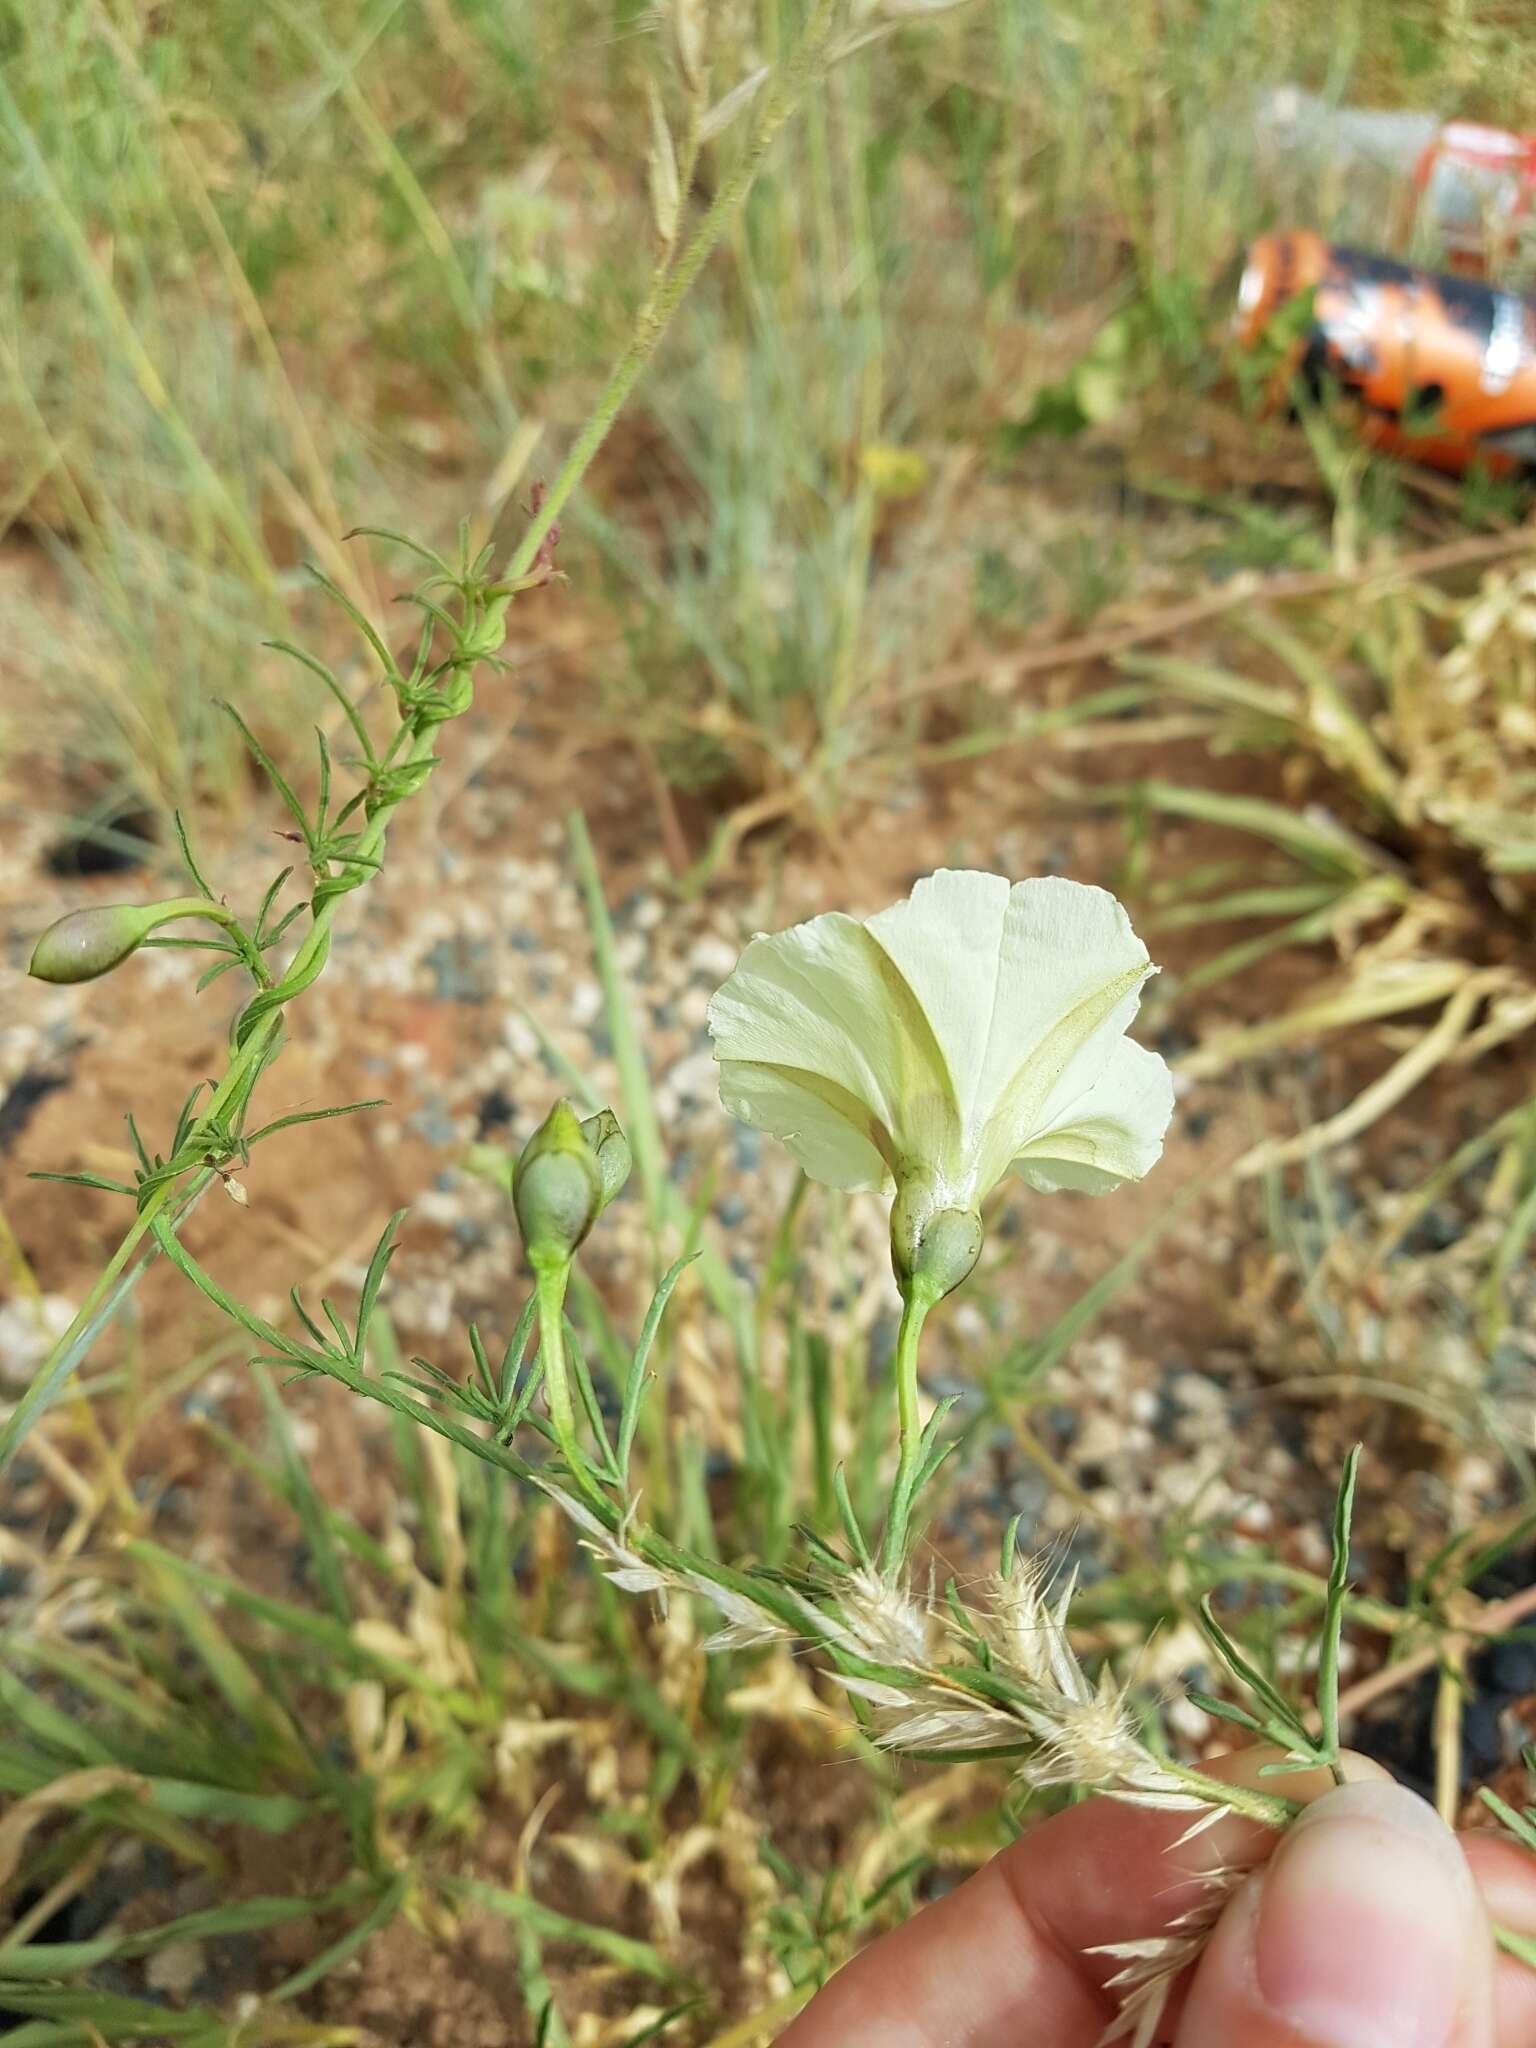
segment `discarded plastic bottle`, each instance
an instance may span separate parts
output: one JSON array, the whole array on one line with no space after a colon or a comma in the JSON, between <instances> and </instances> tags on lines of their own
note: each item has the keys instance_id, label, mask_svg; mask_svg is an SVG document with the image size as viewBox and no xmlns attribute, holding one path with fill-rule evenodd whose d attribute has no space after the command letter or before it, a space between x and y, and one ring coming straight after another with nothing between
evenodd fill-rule
<instances>
[{"instance_id":1,"label":"discarded plastic bottle","mask_svg":"<svg viewBox=\"0 0 1536 2048\"><path fill-rule=\"evenodd\" d=\"M1326 240L1307 230L1262 236L1249 250L1239 289L1233 332L1241 345L1253 346L1267 333L1282 308L1311 294L1310 310L1289 351L1284 382L1299 376L1317 391L1330 380L1361 403L1360 432L1370 444L1456 474L1480 460L1491 472L1536 471L1536 303L1462 276L1428 271Z\"/></svg>"},{"instance_id":2,"label":"discarded plastic bottle","mask_svg":"<svg viewBox=\"0 0 1536 2048\"><path fill-rule=\"evenodd\" d=\"M1291 204L1330 224L1336 233L1387 242L1392 248L1478 275L1536 275L1536 136L1414 111L1338 107L1289 85L1265 96L1257 111L1259 150L1268 180Z\"/></svg>"}]
</instances>

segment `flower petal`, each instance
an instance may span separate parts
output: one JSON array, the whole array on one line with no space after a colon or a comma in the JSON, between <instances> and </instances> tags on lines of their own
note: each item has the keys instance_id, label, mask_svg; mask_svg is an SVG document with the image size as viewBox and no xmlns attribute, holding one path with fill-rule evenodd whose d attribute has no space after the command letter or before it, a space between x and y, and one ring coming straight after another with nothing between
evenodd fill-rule
<instances>
[{"instance_id":1,"label":"flower petal","mask_svg":"<svg viewBox=\"0 0 1536 2048\"><path fill-rule=\"evenodd\" d=\"M708 1011L724 1102L731 1112L781 1138L813 1178L847 1189L898 1187L929 1208L971 1209L1011 1167L1036 1186L1103 1190L1146 1172L1157 1157L1171 1110L1170 1080L1160 1060L1122 1041L1152 966L1122 907L1108 892L1053 876L1011 885L1000 875L942 869L917 883L910 897L863 924L836 912L750 944Z\"/></svg>"},{"instance_id":2,"label":"flower petal","mask_svg":"<svg viewBox=\"0 0 1536 2048\"><path fill-rule=\"evenodd\" d=\"M1142 983L1155 971L1121 904L1105 890L1052 877L1016 884L1010 905L998 999L999 1024L990 1044L982 1091L988 1122L978 1150L981 1185L993 1186L1037 1134L1062 1125L1067 1110L1095 1086L1138 1008Z\"/></svg>"},{"instance_id":3,"label":"flower petal","mask_svg":"<svg viewBox=\"0 0 1536 2048\"><path fill-rule=\"evenodd\" d=\"M729 1068L734 1112L782 1136L793 1089L795 1133L819 1149L830 1135L829 1112L860 1136L865 1151L858 1179L848 1180L846 1165L834 1185L889 1185L890 1170L902 1155L928 1159L953 1143L957 1125L948 1073L921 1006L880 944L860 922L841 913L827 913L781 934L755 937L710 1005L708 1020L724 1088ZM872 1178L866 1154L871 1148L883 1161L879 1180ZM748 1080L746 1065L770 1070L766 1078ZM804 1107L800 1095L820 1104L819 1110Z\"/></svg>"},{"instance_id":4,"label":"flower petal","mask_svg":"<svg viewBox=\"0 0 1536 2048\"><path fill-rule=\"evenodd\" d=\"M917 882L908 898L870 918L866 926L891 958L925 1012L949 1072L962 1124L972 1122L986 1072L989 1044L998 1025L999 998L1008 950L1011 886L1005 877L982 872L941 869Z\"/></svg>"},{"instance_id":5,"label":"flower petal","mask_svg":"<svg viewBox=\"0 0 1536 2048\"><path fill-rule=\"evenodd\" d=\"M1172 1077L1162 1058L1133 1042L1121 1038L1104 1063L1098 1079L1079 1096L1062 1104L1062 1122L1033 1136L1013 1159L1013 1170L1031 1186L1047 1192L1063 1189L1092 1193L1108 1192L1128 1180L1141 1179L1158 1160L1173 1107Z\"/></svg>"},{"instance_id":6,"label":"flower petal","mask_svg":"<svg viewBox=\"0 0 1536 2048\"><path fill-rule=\"evenodd\" d=\"M848 1115L832 1105L825 1085L818 1091L815 1077L791 1069L748 1061L721 1060L719 1082L722 1106L732 1115L780 1140L808 1175L818 1183L847 1190L889 1190L893 1182L886 1162L868 1133L861 1106L850 1097Z\"/></svg>"},{"instance_id":7,"label":"flower petal","mask_svg":"<svg viewBox=\"0 0 1536 2048\"><path fill-rule=\"evenodd\" d=\"M909 898L869 920L868 928L886 950L926 1012L950 1073L961 1116L972 1144L990 1155L981 1175L983 1188L1005 1170L1014 1146L1033 1130L1047 1101L1072 1068L1087 1068L1081 1089L1137 1007L1134 994L1152 966L1119 901L1106 891L1053 876L1011 885L1000 875L942 869L918 883Z\"/></svg>"}]
</instances>

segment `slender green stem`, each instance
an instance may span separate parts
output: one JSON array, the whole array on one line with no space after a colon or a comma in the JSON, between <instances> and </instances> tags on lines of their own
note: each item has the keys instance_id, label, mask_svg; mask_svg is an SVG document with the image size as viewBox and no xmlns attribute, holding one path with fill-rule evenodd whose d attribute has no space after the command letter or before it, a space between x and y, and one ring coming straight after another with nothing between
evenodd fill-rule
<instances>
[{"instance_id":1,"label":"slender green stem","mask_svg":"<svg viewBox=\"0 0 1536 2048\"><path fill-rule=\"evenodd\" d=\"M799 41L781 65L763 103L749 141L674 264L659 265L630 342L614 366L593 411L506 568L505 579L513 582L531 568L540 546L602 444L670 322L671 317L747 197L768 150L820 71L841 12L841 0L818 0Z\"/></svg>"},{"instance_id":2,"label":"slender green stem","mask_svg":"<svg viewBox=\"0 0 1536 2048\"><path fill-rule=\"evenodd\" d=\"M236 914L223 905L204 897L189 897L168 900L155 906L159 922L169 922L193 916L202 917L231 929L238 928L240 921Z\"/></svg>"},{"instance_id":3,"label":"slender green stem","mask_svg":"<svg viewBox=\"0 0 1536 2048\"><path fill-rule=\"evenodd\" d=\"M586 1495L611 1512L609 1503L594 1479L579 1443L563 1333L563 1310L571 1268L570 1258L550 1258L534 1258L540 1339L540 1362L551 1424L571 1475Z\"/></svg>"},{"instance_id":4,"label":"slender green stem","mask_svg":"<svg viewBox=\"0 0 1536 2048\"><path fill-rule=\"evenodd\" d=\"M898 1406L899 1446L897 1466L880 1557L881 1570L888 1574L898 1569L905 1554L910 1520L922 1452L922 1433L918 1402L917 1352L920 1334L932 1301L915 1286L906 1290L894 1361Z\"/></svg>"},{"instance_id":5,"label":"slender green stem","mask_svg":"<svg viewBox=\"0 0 1536 2048\"><path fill-rule=\"evenodd\" d=\"M190 917L198 917L219 925L229 932L240 959L261 989L271 987L271 979L258 947L253 943L238 915L222 904L204 897L173 899L159 905L158 923L177 921Z\"/></svg>"},{"instance_id":6,"label":"slender green stem","mask_svg":"<svg viewBox=\"0 0 1536 2048\"><path fill-rule=\"evenodd\" d=\"M540 1338L540 1359L550 1416L558 1441L574 1468L579 1461L572 1453L575 1440L575 1418L565 1355L563 1333L563 1313L570 1272L570 1260L540 1262L535 1270Z\"/></svg>"}]
</instances>

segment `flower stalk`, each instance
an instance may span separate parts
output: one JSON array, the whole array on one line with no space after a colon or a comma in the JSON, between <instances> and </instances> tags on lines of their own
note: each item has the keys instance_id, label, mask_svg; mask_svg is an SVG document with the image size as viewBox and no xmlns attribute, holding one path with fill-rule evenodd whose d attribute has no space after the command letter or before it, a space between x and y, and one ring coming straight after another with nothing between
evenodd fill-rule
<instances>
[{"instance_id":1,"label":"flower stalk","mask_svg":"<svg viewBox=\"0 0 1536 2048\"><path fill-rule=\"evenodd\" d=\"M898 1406L898 1461L880 1554L881 1570L890 1576L900 1568L906 1553L910 1520L922 1461L922 1429L919 1411L918 1348L923 1325L936 1298L927 1285L914 1279L905 1288L893 1364Z\"/></svg>"},{"instance_id":2,"label":"flower stalk","mask_svg":"<svg viewBox=\"0 0 1536 2048\"><path fill-rule=\"evenodd\" d=\"M564 1339L564 1305L570 1277L571 1257L545 1251L533 1256L539 1324L539 1357L551 1428L567 1467L582 1493L609 1517L613 1510L593 1476L578 1439L575 1411Z\"/></svg>"}]
</instances>

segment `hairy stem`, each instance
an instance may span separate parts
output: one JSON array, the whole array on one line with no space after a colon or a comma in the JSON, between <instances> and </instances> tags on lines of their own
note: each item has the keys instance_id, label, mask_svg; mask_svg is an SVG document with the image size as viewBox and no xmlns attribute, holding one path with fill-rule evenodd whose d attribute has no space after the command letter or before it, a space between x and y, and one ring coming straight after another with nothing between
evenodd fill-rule
<instances>
[{"instance_id":1,"label":"hairy stem","mask_svg":"<svg viewBox=\"0 0 1536 2048\"><path fill-rule=\"evenodd\" d=\"M1167 1757L1159 1758L1161 1768L1187 1785L1191 1792L1211 1805L1223 1807L1266 1826L1284 1828L1302 1809L1297 1802L1281 1794L1260 1791L1222 1781Z\"/></svg>"}]
</instances>

